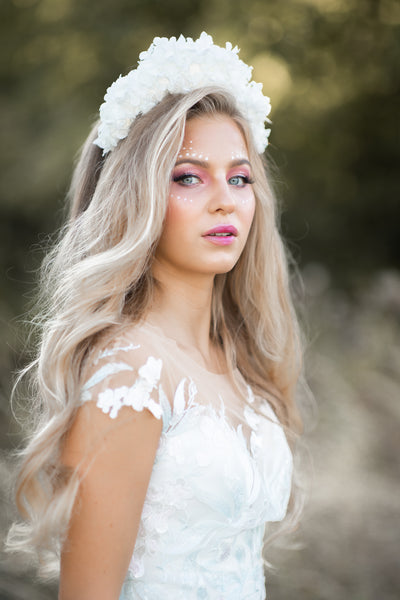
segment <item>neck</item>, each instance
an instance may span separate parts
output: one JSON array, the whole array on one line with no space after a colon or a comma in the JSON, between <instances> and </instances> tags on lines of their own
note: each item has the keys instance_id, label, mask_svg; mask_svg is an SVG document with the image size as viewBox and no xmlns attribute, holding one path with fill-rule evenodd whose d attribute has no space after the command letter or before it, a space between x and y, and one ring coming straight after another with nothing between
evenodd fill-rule
<instances>
[{"instance_id":1,"label":"neck","mask_svg":"<svg viewBox=\"0 0 400 600\"><path fill-rule=\"evenodd\" d=\"M207 363L213 354L209 333L211 318L211 307L214 275L204 274L189 275L181 271L176 271L164 265L160 266L156 258L153 264L152 272L157 284L154 301L146 317L149 321L161 328L165 334L174 339L182 345L197 351L203 356Z\"/></svg>"}]
</instances>

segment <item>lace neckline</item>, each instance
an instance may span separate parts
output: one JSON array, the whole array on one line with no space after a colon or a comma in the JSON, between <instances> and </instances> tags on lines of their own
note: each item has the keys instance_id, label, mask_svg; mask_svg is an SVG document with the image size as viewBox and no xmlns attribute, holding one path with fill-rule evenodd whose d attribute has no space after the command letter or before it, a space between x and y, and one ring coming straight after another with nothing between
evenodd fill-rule
<instances>
[{"instance_id":1,"label":"lace neckline","mask_svg":"<svg viewBox=\"0 0 400 600\"><path fill-rule=\"evenodd\" d=\"M180 345L176 340L165 334L163 330L159 326L152 323L148 321L142 321L141 326L152 330L173 345L176 350L180 353L184 355L186 359L190 360L196 367L208 375L215 377L221 378L221 377L225 378L230 376L228 371L222 373L218 373L210 370L199 362ZM236 374L237 369L233 370Z\"/></svg>"}]
</instances>

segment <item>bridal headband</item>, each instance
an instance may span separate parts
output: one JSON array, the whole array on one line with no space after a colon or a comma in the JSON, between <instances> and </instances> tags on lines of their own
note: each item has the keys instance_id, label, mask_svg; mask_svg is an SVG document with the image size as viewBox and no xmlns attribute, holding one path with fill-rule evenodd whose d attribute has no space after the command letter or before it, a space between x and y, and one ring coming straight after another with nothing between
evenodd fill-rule
<instances>
[{"instance_id":1,"label":"bridal headband","mask_svg":"<svg viewBox=\"0 0 400 600\"><path fill-rule=\"evenodd\" d=\"M261 154L268 144L269 129L265 129L264 124L270 112L270 99L262 94L262 84L251 81L252 67L245 64L238 56L239 49L228 42L223 48L214 44L211 36L203 32L197 40L181 36L168 38L155 37L148 50L140 54L137 68L131 71L125 76L121 76L108 88L100 109L100 124L98 130L98 138L93 142L103 150L103 156L115 148L120 140L127 137L130 126L138 115L146 113L162 100L169 93L186 93L202 87L215 85L225 89L232 94L236 101L237 108L250 125L257 151Z\"/></svg>"}]
</instances>

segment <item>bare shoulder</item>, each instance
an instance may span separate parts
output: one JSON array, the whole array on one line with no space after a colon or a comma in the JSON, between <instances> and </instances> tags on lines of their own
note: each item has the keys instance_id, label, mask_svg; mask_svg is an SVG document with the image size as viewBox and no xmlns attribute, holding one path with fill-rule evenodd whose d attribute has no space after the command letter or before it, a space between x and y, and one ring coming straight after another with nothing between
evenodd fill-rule
<instances>
[{"instance_id":1,"label":"bare shoulder","mask_svg":"<svg viewBox=\"0 0 400 600\"><path fill-rule=\"evenodd\" d=\"M135 411L126 406L122 406L116 418L112 419L106 414L93 402L86 402L78 408L64 441L62 453L62 462L67 466L87 470L89 464L98 461L110 461L121 465L127 456L132 457L135 450L140 450L140 454L143 458L148 450L149 456L155 455L162 429L162 421L147 410Z\"/></svg>"},{"instance_id":2,"label":"bare shoulder","mask_svg":"<svg viewBox=\"0 0 400 600\"><path fill-rule=\"evenodd\" d=\"M162 366L162 361L152 356L140 328L129 327L112 334L107 335L93 349L83 371L80 402L64 442L62 460L68 466L86 468L90 462L113 460L123 461L125 456L135 457L134 450L140 450L140 455L147 454L154 456L162 430L162 422L163 411L159 399L159 391Z\"/></svg>"},{"instance_id":3,"label":"bare shoulder","mask_svg":"<svg viewBox=\"0 0 400 600\"><path fill-rule=\"evenodd\" d=\"M152 346L140 330L127 328L114 335L109 335L99 342L91 351L82 370L80 404L93 402L105 414L107 414L113 421L124 407L130 407L132 411L141 412L146 410L152 413L155 418L162 420L169 411L165 401L165 389L166 373L165 362L160 356L156 347ZM128 416L119 420L120 424L124 425L131 420Z\"/></svg>"},{"instance_id":4,"label":"bare shoulder","mask_svg":"<svg viewBox=\"0 0 400 600\"><path fill-rule=\"evenodd\" d=\"M163 426L163 393L160 381L162 362L151 354L145 340L136 338L134 330L125 330L116 335L110 335L94 347L83 370L80 400L64 440L61 455L61 462L78 475L79 486L61 555L60 600L118 597L133 552L141 515Z\"/></svg>"},{"instance_id":5,"label":"bare shoulder","mask_svg":"<svg viewBox=\"0 0 400 600\"><path fill-rule=\"evenodd\" d=\"M162 421L147 410L136 411L123 405L114 419L99 409L95 402L87 402L78 408L65 440L61 458L62 463L79 474L79 488L61 555L60 588L59 599L64 600L76 599L87 600L94 598L118 598L127 571L134 547L144 502L162 429Z\"/></svg>"}]
</instances>

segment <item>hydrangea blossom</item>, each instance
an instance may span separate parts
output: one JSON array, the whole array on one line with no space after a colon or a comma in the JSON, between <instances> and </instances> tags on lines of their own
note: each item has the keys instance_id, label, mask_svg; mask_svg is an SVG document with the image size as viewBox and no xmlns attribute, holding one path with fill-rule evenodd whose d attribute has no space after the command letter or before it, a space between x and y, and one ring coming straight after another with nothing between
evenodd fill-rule
<instances>
[{"instance_id":1,"label":"hydrangea blossom","mask_svg":"<svg viewBox=\"0 0 400 600\"><path fill-rule=\"evenodd\" d=\"M261 154L268 144L269 129L265 129L264 124L268 119L271 107L269 98L262 94L262 84L251 81L252 67L245 64L238 56L239 49L228 42L223 48L215 45L211 36L203 32L197 40L181 36L177 39L156 37L147 51L140 53L137 69L131 71L125 76L121 76L108 88L100 109L100 123L97 138L94 143L103 149L103 156L115 148L120 140L127 137L130 126L138 115L148 112L169 93L186 93L205 86L216 85L228 90L236 100L237 107L250 125L257 151Z\"/></svg>"}]
</instances>

